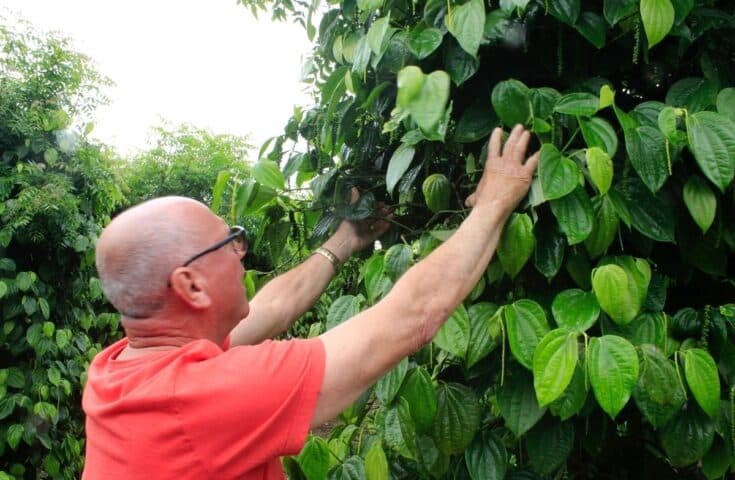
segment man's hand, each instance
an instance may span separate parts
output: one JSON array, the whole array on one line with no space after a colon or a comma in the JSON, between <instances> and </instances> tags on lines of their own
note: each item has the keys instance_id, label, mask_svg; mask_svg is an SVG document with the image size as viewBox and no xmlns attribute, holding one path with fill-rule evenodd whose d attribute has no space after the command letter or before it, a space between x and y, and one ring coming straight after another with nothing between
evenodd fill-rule
<instances>
[{"instance_id":1,"label":"man's hand","mask_svg":"<svg viewBox=\"0 0 735 480\"><path fill-rule=\"evenodd\" d=\"M390 223L386 220L391 217L391 213L389 209L384 206L379 204L373 215L360 221L355 221L343 220L334 234L325 245L328 248L334 248L333 252L337 255L342 262L346 261L352 254L365 248L371 245L390 228ZM357 203L360 197L359 191L353 187L351 193L351 204Z\"/></svg>"},{"instance_id":2,"label":"man's hand","mask_svg":"<svg viewBox=\"0 0 735 480\"><path fill-rule=\"evenodd\" d=\"M472 207L486 205L501 209L503 213L509 215L518 203L527 193L539 159L539 151L524 161L526 151L530 137L530 132L524 129L521 125L517 125L512 130L501 152L502 138L502 129L497 128L493 131L489 143L487 160L483 174L475 192L466 199L466 205Z\"/></svg>"}]
</instances>

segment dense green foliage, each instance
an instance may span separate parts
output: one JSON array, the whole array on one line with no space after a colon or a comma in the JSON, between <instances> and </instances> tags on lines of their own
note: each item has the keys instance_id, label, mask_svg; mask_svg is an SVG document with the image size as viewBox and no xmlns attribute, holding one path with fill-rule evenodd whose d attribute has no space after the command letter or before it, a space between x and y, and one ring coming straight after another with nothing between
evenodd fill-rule
<instances>
[{"instance_id":1,"label":"dense green foliage","mask_svg":"<svg viewBox=\"0 0 735 480\"><path fill-rule=\"evenodd\" d=\"M311 179L313 207L323 211L319 222L304 215L301 229L320 237L341 218L365 218L378 200L396 207L396 229L360 268L343 272L341 294L311 328L312 334L339 323L382 298L404 271L445 239L467 214L461 203L478 181L488 134L494 126L521 123L532 129L543 154L529 197L511 218L487 274L439 332L434 342L395 368L344 415L327 439L313 437L299 456L285 462L292 478L543 478L564 475L568 478L720 478L735 465L733 416L735 389L735 319L732 254L735 246L735 4L728 0L473 0L343 0L331 2L317 27L311 24L316 5L279 1L241 3L300 18L317 44L307 69L317 103L308 109L298 109L282 135L263 149L253 187L276 192L263 208L272 208L289 180L297 187ZM355 184L365 193L358 205L347 206L348 189ZM297 141L307 146L301 153L289 147Z\"/></svg>"},{"instance_id":2,"label":"dense green foliage","mask_svg":"<svg viewBox=\"0 0 735 480\"><path fill-rule=\"evenodd\" d=\"M191 125L164 125L153 129L150 148L136 155L129 161L121 164L123 176L127 185L126 198L126 205L134 205L146 200L167 195L185 195L198 200L208 205L212 203L212 188L221 172L225 171L240 181L249 176L249 166L246 160L248 151L251 147L246 138L229 135L217 135ZM220 210L219 215L228 213ZM226 197L224 203L230 203Z\"/></svg>"},{"instance_id":3,"label":"dense green foliage","mask_svg":"<svg viewBox=\"0 0 735 480\"><path fill-rule=\"evenodd\" d=\"M0 478L79 478L83 460L83 416L81 410L81 390L89 360L105 344L118 336L116 315L106 313L102 292L95 274L93 246L101 227L123 197L107 151L85 140L88 115L103 98L97 89L106 83L90 66L85 56L72 52L66 40L51 36L41 36L29 29L13 30L0 21L0 309L2 316L0 335L0 441Z\"/></svg>"}]
</instances>

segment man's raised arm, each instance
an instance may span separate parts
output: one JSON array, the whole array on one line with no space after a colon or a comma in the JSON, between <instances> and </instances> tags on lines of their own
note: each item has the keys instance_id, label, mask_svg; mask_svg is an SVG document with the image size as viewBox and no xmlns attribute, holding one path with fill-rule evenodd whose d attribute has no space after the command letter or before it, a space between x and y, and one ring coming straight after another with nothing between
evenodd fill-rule
<instances>
[{"instance_id":1,"label":"man's raised arm","mask_svg":"<svg viewBox=\"0 0 735 480\"><path fill-rule=\"evenodd\" d=\"M502 132L499 128L492 132L485 169L476 191L465 202L474 209L454 234L426 258L407 271L382 301L321 336L326 352L326 366L324 379L311 426L316 426L334 417L350 404L369 386L407 355L416 351L431 340L439 328L469 293L484 272L498 244L504 225L515 207L528 191L538 160L538 152L524 162L530 133L519 126L515 126L502 150Z\"/></svg>"},{"instance_id":2,"label":"man's raised arm","mask_svg":"<svg viewBox=\"0 0 735 480\"><path fill-rule=\"evenodd\" d=\"M231 334L231 346L251 344L256 344L285 332L291 324L312 307L326 288L335 274L335 267L327 257L318 254L312 256L296 267L268 282L254 297L250 303L250 314L235 327ZM343 220L335 233L322 246L337 257L339 264L343 263L354 253L374 243L390 226L385 220L371 218L358 222ZM352 197L353 204L359 197L358 191L353 188Z\"/></svg>"}]
</instances>

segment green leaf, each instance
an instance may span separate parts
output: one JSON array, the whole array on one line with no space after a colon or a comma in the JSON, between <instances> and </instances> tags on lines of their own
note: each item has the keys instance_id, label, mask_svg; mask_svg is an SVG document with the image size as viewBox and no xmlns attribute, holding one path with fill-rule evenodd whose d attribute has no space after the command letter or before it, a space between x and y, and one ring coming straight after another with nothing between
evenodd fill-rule
<instances>
[{"instance_id":1,"label":"green leaf","mask_svg":"<svg viewBox=\"0 0 735 480\"><path fill-rule=\"evenodd\" d=\"M661 443L672 465L676 467L683 467L694 463L701 459L710 448L713 442L715 430L714 422L695 405L688 404L686 408L680 410L676 416L663 426L660 432Z\"/></svg>"},{"instance_id":2,"label":"green leaf","mask_svg":"<svg viewBox=\"0 0 735 480\"><path fill-rule=\"evenodd\" d=\"M466 365L469 369L486 356L498 345L499 329L496 331L492 328L490 323L498 309L497 305L486 302L482 302L473 305L468 309L468 313L470 324L470 338L466 358Z\"/></svg>"},{"instance_id":3,"label":"green leaf","mask_svg":"<svg viewBox=\"0 0 735 480\"><path fill-rule=\"evenodd\" d=\"M524 84L517 80L512 79L498 82L493 89L491 97L491 102L494 109L498 116L505 125L511 127L517 124L527 124L531 116L531 90Z\"/></svg>"},{"instance_id":4,"label":"green leaf","mask_svg":"<svg viewBox=\"0 0 735 480\"><path fill-rule=\"evenodd\" d=\"M539 403L543 407L557 399L568 386L574 373L578 358L577 332L570 332L564 328L550 331L539 343L533 357L534 386Z\"/></svg>"},{"instance_id":5,"label":"green leaf","mask_svg":"<svg viewBox=\"0 0 735 480\"><path fill-rule=\"evenodd\" d=\"M434 339L434 343L441 348L451 353L458 358L465 358L470 340L470 321L467 311L461 303L450 317L439 329Z\"/></svg>"},{"instance_id":6,"label":"green leaf","mask_svg":"<svg viewBox=\"0 0 735 480\"><path fill-rule=\"evenodd\" d=\"M407 401L399 397L398 402L393 406L387 409L384 420L384 438L388 446L402 456L411 459L416 459L416 434L415 429Z\"/></svg>"},{"instance_id":7,"label":"green leaf","mask_svg":"<svg viewBox=\"0 0 735 480\"><path fill-rule=\"evenodd\" d=\"M514 213L509 220L503 232L497 248L497 255L505 271L513 278L519 273L530 257L534 250L535 240L533 233L533 226L530 217L526 214L520 214Z\"/></svg>"},{"instance_id":8,"label":"green leaf","mask_svg":"<svg viewBox=\"0 0 735 480\"><path fill-rule=\"evenodd\" d=\"M389 14L374 21L367 33L367 38L368 46L375 56L381 56L386 50L390 34L386 40L386 36L389 32L390 28L390 12Z\"/></svg>"},{"instance_id":9,"label":"green leaf","mask_svg":"<svg viewBox=\"0 0 735 480\"><path fill-rule=\"evenodd\" d=\"M618 148L618 139L614 129L606 120L599 117L593 117L588 120L580 117L579 122L583 136L588 147L597 147L607 153L611 158L615 156Z\"/></svg>"},{"instance_id":10,"label":"green leaf","mask_svg":"<svg viewBox=\"0 0 735 480\"><path fill-rule=\"evenodd\" d=\"M612 184L613 172L613 166L611 156L599 147L591 147L586 150L585 155L588 170L593 183L597 188L601 196L606 194Z\"/></svg>"},{"instance_id":11,"label":"green leaf","mask_svg":"<svg viewBox=\"0 0 735 480\"><path fill-rule=\"evenodd\" d=\"M443 62L446 69L455 85L460 86L475 74L478 70L480 65L479 60L466 52L454 41L449 41L443 52Z\"/></svg>"},{"instance_id":12,"label":"green leaf","mask_svg":"<svg viewBox=\"0 0 735 480\"><path fill-rule=\"evenodd\" d=\"M697 348L691 348L683 352L685 376L689 387L697 402L704 412L714 419L718 416L720 408L720 382L717 367L711 355L705 350Z\"/></svg>"},{"instance_id":13,"label":"green leaf","mask_svg":"<svg viewBox=\"0 0 735 480\"><path fill-rule=\"evenodd\" d=\"M599 109L603 109L609 106L614 106L615 93L612 89L609 84L604 84L600 89L599 96L600 100Z\"/></svg>"},{"instance_id":14,"label":"green leaf","mask_svg":"<svg viewBox=\"0 0 735 480\"><path fill-rule=\"evenodd\" d=\"M685 110L667 106L659 113L657 121L659 130L663 133L664 137L671 143L675 145L684 145L686 142L686 133L679 129L679 119L685 114Z\"/></svg>"},{"instance_id":15,"label":"green leaf","mask_svg":"<svg viewBox=\"0 0 735 480\"><path fill-rule=\"evenodd\" d=\"M587 292L577 289L568 289L557 294L552 303L552 314L557 324L561 328L578 332L584 332L595 324L600 313L600 307L595 296L592 292Z\"/></svg>"},{"instance_id":16,"label":"green leaf","mask_svg":"<svg viewBox=\"0 0 735 480\"><path fill-rule=\"evenodd\" d=\"M548 119L553 113L553 109L561 95L559 92L552 88L546 87L531 89L531 97L533 116L538 119Z\"/></svg>"},{"instance_id":17,"label":"green leaf","mask_svg":"<svg viewBox=\"0 0 735 480\"><path fill-rule=\"evenodd\" d=\"M498 125L498 120L494 113L486 104L486 102L477 102L464 111L458 122L453 139L457 143L472 143L477 141L486 137L494 127Z\"/></svg>"},{"instance_id":18,"label":"green leaf","mask_svg":"<svg viewBox=\"0 0 735 480\"><path fill-rule=\"evenodd\" d=\"M707 479L711 480L723 478L730 468L731 462L730 452L724 441L720 437L715 437L712 446L705 456L702 459L702 470L707 478Z\"/></svg>"},{"instance_id":19,"label":"green leaf","mask_svg":"<svg viewBox=\"0 0 735 480\"><path fill-rule=\"evenodd\" d=\"M231 175L231 172L227 170L219 171L213 190L213 198L211 206L211 210L215 213L219 211L222 201L222 197L224 190L226 187Z\"/></svg>"},{"instance_id":20,"label":"green leaf","mask_svg":"<svg viewBox=\"0 0 735 480\"><path fill-rule=\"evenodd\" d=\"M16 275L15 284L20 291L25 292L29 290L31 286L35 281L36 277L35 273L31 272L24 271L20 272Z\"/></svg>"},{"instance_id":21,"label":"green leaf","mask_svg":"<svg viewBox=\"0 0 735 480\"><path fill-rule=\"evenodd\" d=\"M610 257L599 267L592 271L592 282L593 290L601 308L618 324L623 325L630 323L637 315L646 297L651 275L650 267L646 260L629 257Z\"/></svg>"},{"instance_id":22,"label":"green leaf","mask_svg":"<svg viewBox=\"0 0 735 480\"><path fill-rule=\"evenodd\" d=\"M308 480L321 480L326 479L330 463L330 452L326 441L320 437L316 436L311 436L304 446L301 452L296 459L297 463Z\"/></svg>"},{"instance_id":23,"label":"green leaf","mask_svg":"<svg viewBox=\"0 0 735 480\"><path fill-rule=\"evenodd\" d=\"M735 122L720 114L712 112L701 112L691 115L687 115L686 120L689 147L703 173L711 181L723 192L730 183L735 175Z\"/></svg>"},{"instance_id":24,"label":"green leaf","mask_svg":"<svg viewBox=\"0 0 735 480\"><path fill-rule=\"evenodd\" d=\"M440 30L436 28L416 28L409 34L409 47L414 55L420 60L421 60L427 57L437 49L442 43L444 33Z\"/></svg>"},{"instance_id":25,"label":"green leaf","mask_svg":"<svg viewBox=\"0 0 735 480\"><path fill-rule=\"evenodd\" d=\"M253 176L258 183L275 190L283 190L285 186L285 180L277 163L270 160L261 160L253 166L252 171Z\"/></svg>"},{"instance_id":26,"label":"green leaf","mask_svg":"<svg viewBox=\"0 0 735 480\"><path fill-rule=\"evenodd\" d=\"M3 398L0 398L0 420L1 420L11 415L15 407L15 402L13 397L7 397Z\"/></svg>"},{"instance_id":27,"label":"green leaf","mask_svg":"<svg viewBox=\"0 0 735 480\"><path fill-rule=\"evenodd\" d=\"M397 365L376 382L375 389L376 397L385 405L390 404L400 389L407 374L408 370L408 360L404 357Z\"/></svg>"},{"instance_id":28,"label":"green leaf","mask_svg":"<svg viewBox=\"0 0 735 480\"><path fill-rule=\"evenodd\" d=\"M546 317L542 307L532 300L523 299L506 306L503 311L505 318L509 344L514 357L525 367L530 370L533 368L534 353L541 339L550 331Z\"/></svg>"},{"instance_id":29,"label":"green leaf","mask_svg":"<svg viewBox=\"0 0 735 480\"><path fill-rule=\"evenodd\" d=\"M474 392L465 385L454 383L440 383L437 389L437 412L433 428L432 436L439 450L447 455L461 453L468 447L478 428L480 423L481 410L479 401Z\"/></svg>"},{"instance_id":30,"label":"green leaf","mask_svg":"<svg viewBox=\"0 0 735 480\"><path fill-rule=\"evenodd\" d=\"M581 0L556 0L547 3L548 13L550 14L560 21L569 25L573 25L576 23L581 11Z\"/></svg>"},{"instance_id":31,"label":"green leaf","mask_svg":"<svg viewBox=\"0 0 735 480\"><path fill-rule=\"evenodd\" d=\"M669 175L669 170L666 149L666 141L660 130L646 126L625 131L626 149L631 163L639 176L652 193L656 193L666 181Z\"/></svg>"},{"instance_id":32,"label":"green leaf","mask_svg":"<svg viewBox=\"0 0 735 480\"><path fill-rule=\"evenodd\" d=\"M705 234L714 221L717 204L716 198L706 181L696 175L691 175L684 186L683 195L684 201L687 208L692 217L700 228L703 234Z\"/></svg>"},{"instance_id":33,"label":"green leaf","mask_svg":"<svg viewBox=\"0 0 735 480\"><path fill-rule=\"evenodd\" d=\"M589 198L583 188L577 187L573 192L559 199L550 201L552 211L567 238L569 245L575 245L584 241L590 234L594 226L594 212Z\"/></svg>"},{"instance_id":34,"label":"green leaf","mask_svg":"<svg viewBox=\"0 0 735 480\"><path fill-rule=\"evenodd\" d=\"M715 104L717 95L717 89L714 83L704 78L692 77L688 77L677 81L671 86L666 95L666 104L675 107L684 107L690 115L702 111Z\"/></svg>"},{"instance_id":35,"label":"green leaf","mask_svg":"<svg viewBox=\"0 0 735 480\"><path fill-rule=\"evenodd\" d=\"M529 461L535 471L544 475L548 475L565 463L572 450L574 443L574 424L570 422L562 422L552 417L547 416L532 429L528 433L526 439L526 447L528 451Z\"/></svg>"},{"instance_id":36,"label":"green leaf","mask_svg":"<svg viewBox=\"0 0 735 480\"><path fill-rule=\"evenodd\" d=\"M579 168L576 163L568 158L563 156L555 146L551 144L544 144L540 151L540 157L539 161L538 172L544 197L548 200L554 200L563 197L571 192L578 186Z\"/></svg>"},{"instance_id":37,"label":"green leaf","mask_svg":"<svg viewBox=\"0 0 735 480\"><path fill-rule=\"evenodd\" d=\"M605 18L610 25L612 26L616 25L619 21L634 14L638 11L638 0L604 0L604 5L603 10Z\"/></svg>"},{"instance_id":38,"label":"green leaf","mask_svg":"<svg viewBox=\"0 0 735 480\"><path fill-rule=\"evenodd\" d=\"M445 18L445 22L448 30L454 36L465 51L474 57L476 57L483 36L485 19L485 6L483 0L472 0L462 5L453 7Z\"/></svg>"},{"instance_id":39,"label":"green leaf","mask_svg":"<svg viewBox=\"0 0 735 480\"><path fill-rule=\"evenodd\" d=\"M348 458L333 471L329 475L329 480L363 480L366 478L366 474L364 462L362 458L356 455L353 455Z\"/></svg>"},{"instance_id":40,"label":"green leaf","mask_svg":"<svg viewBox=\"0 0 735 480\"><path fill-rule=\"evenodd\" d=\"M643 313L639 315L629 325L629 335L626 336L634 345L639 346L645 344L654 345L661 349L664 349L667 335L663 313L658 312L656 313Z\"/></svg>"},{"instance_id":41,"label":"green leaf","mask_svg":"<svg viewBox=\"0 0 735 480\"><path fill-rule=\"evenodd\" d=\"M356 45L353 63L351 71L359 75L365 75L372 53L367 36L361 36ZM338 100L337 93L332 95L332 101ZM339 92L341 90L335 90L335 92Z\"/></svg>"},{"instance_id":42,"label":"green leaf","mask_svg":"<svg viewBox=\"0 0 735 480\"><path fill-rule=\"evenodd\" d=\"M6 283L4 281L0 280L0 299L1 299L6 295L8 291L8 287Z\"/></svg>"},{"instance_id":43,"label":"green leaf","mask_svg":"<svg viewBox=\"0 0 735 480\"><path fill-rule=\"evenodd\" d=\"M451 190L451 186L447 177L442 174L436 173L427 177L422 184L422 191L426 204L430 210L436 213L448 209L449 205Z\"/></svg>"},{"instance_id":44,"label":"green leaf","mask_svg":"<svg viewBox=\"0 0 735 480\"><path fill-rule=\"evenodd\" d=\"M387 458L383 449L380 441L375 441L368 450L365 456L365 478L368 480L389 480L389 468Z\"/></svg>"},{"instance_id":45,"label":"green leaf","mask_svg":"<svg viewBox=\"0 0 735 480\"><path fill-rule=\"evenodd\" d=\"M587 364L589 371L590 382L596 398L601 407L613 420L628 401L639 376L639 367L637 354L634 346L622 337L606 335L602 337L595 337L590 340Z\"/></svg>"},{"instance_id":46,"label":"green leaf","mask_svg":"<svg viewBox=\"0 0 735 480\"><path fill-rule=\"evenodd\" d=\"M641 17L648 42L648 47L651 48L664 39L674 25L675 13L673 6L670 0L641 0L640 5L640 11Z\"/></svg>"},{"instance_id":47,"label":"green leaf","mask_svg":"<svg viewBox=\"0 0 735 480\"><path fill-rule=\"evenodd\" d=\"M357 5L360 10L364 12L371 12L381 8L383 4L383 0L357 0Z\"/></svg>"},{"instance_id":48,"label":"green leaf","mask_svg":"<svg viewBox=\"0 0 735 480\"><path fill-rule=\"evenodd\" d=\"M6 436L6 440L11 449L16 450L22 438L25 431L23 424L14 424L7 428Z\"/></svg>"},{"instance_id":49,"label":"green leaf","mask_svg":"<svg viewBox=\"0 0 735 480\"><path fill-rule=\"evenodd\" d=\"M505 379L505 383L498 390L498 407L505 422L505 426L513 432L516 437L520 437L536 424L547 410L539 406L536 396L531 375L520 368L514 371Z\"/></svg>"},{"instance_id":50,"label":"green leaf","mask_svg":"<svg viewBox=\"0 0 735 480\"><path fill-rule=\"evenodd\" d=\"M410 166L412 160L415 154L415 149L402 143L394 152L388 164L386 175L386 189L391 196L394 189Z\"/></svg>"},{"instance_id":51,"label":"green leaf","mask_svg":"<svg viewBox=\"0 0 735 480\"><path fill-rule=\"evenodd\" d=\"M326 326L327 330L331 329L358 314L360 310L360 302L358 298L352 295L345 295L336 299L329 308L326 319Z\"/></svg>"},{"instance_id":52,"label":"green leaf","mask_svg":"<svg viewBox=\"0 0 735 480\"><path fill-rule=\"evenodd\" d=\"M424 77L424 81L418 94L408 105L408 109L417 125L424 131L428 132L432 131L443 117L445 113L445 107L449 97L450 79L449 75L443 71L436 71Z\"/></svg>"},{"instance_id":53,"label":"green leaf","mask_svg":"<svg viewBox=\"0 0 735 480\"><path fill-rule=\"evenodd\" d=\"M731 87L721 90L717 96L716 101L717 111L735 123L735 88Z\"/></svg>"},{"instance_id":54,"label":"green leaf","mask_svg":"<svg viewBox=\"0 0 735 480\"><path fill-rule=\"evenodd\" d=\"M578 115L590 117L598 111L600 102L598 97L592 94L578 92L564 95L558 101L554 109L555 112L570 115Z\"/></svg>"},{"instance_id":55,"label":"green leaf","mask_svg":"<svg viewBox=\"0 0 735 480\"><path fill-rule=\"evenodd\" d=\"M464 454L465 462L467 466L467 470L472 480L502 480L505 476L508 460L508 454L505 446L502 440L492 432L484 431L477 435Z\"/></svg>"},{"instance_id":56,"label":"green leaf","mask_svg":"<svg viewBox=\"0 0 735 480\"><path fill-rule=\"evenodd\" d=\"M407 66L399 71L397 77L397 89L398 87L396 103L399 107L409 108L410 104L420 93L425 80L425 76L419 67L413 66Z\"/></svg>"},{"instance_id":57,"label":"green leaf","mask_svg":"<svg viewBox=\"0 0 735 480\"><path fill-rule=\"evenodd\" d=\"M606 41L606 34L608 30L608 27L603 17L593 12L588 11L582 13L573 27L587 40L598 49L604 48Z\"/></svg>"},{"instance_id":58,"label":"green leaf","mask_svg":"<svg viewBox=\"0 0 735 480\"><path fill-rule=\"evenodd\" d=\"M571 380L568 386L554 402L549 405L549 410L563 421L568 419L580 412L586 401L587 397L587 393L584 369L587 368L578 363Z\"/></svg>"},{"instance_id":59,"label":"green leaf","mask_svg":"<svg viewBox=\"0 0 735 480\"><path fill-rule=\"evenodd\" d=\"M392 246L386 252L384 260L384 272L394 280L401 276L406 271L410 265L412 257L412 250L408 245L400 243Z\"/></svg>"},{"instance_id":60,"label":"green leaf","mask_svg":"<svg viewBox=\"0 0 735 480\"><path fill-rule=\"evenodd\" d=\"M534 230L534 235L536 238L536 246L534 252L534 267L540 272L549 280L553 279L560 269L563 262L566 240L563 234L559 230L557 224L544 226L540 223L537 223Z\"/></svg>"},{"instance_id":61,"label":"green leaf","mask_svg":"<svg viewBox=\"0 0 735 480\"><path fill-rule=\"evenodd\" d=\"M425 367L421 366L410 370L398 394L407 401L417 432L424 433L430 429L436 416L437 406L437 395L431 379Z\"/></svg>"},{"instance_id":62,"label":"green leaf","mask_svg":"<svg viewBox=\"0 0 735 480\"><path fill-rule=\"evenodd\" d=\"M647 187L640 181L633 177L615 187L621 191L626 200L625 204L629 210L633 227L647 237L657 241L673 243L675 239L674 235L675 223L674 215L669 204L664 202L663 197L653 195ZM614 201L617 213L621 219L626 219L619 208L620 204Z\"/></svg>"},{"instance_id":63,"label":"green leaf","mask_svg":"<svg viewBox=\"0 0 735 480\"><path fill-rule=\"evenodd\" d=\"M680 384L674 364L659 350L652 345L644 345L640 346L642 363L640 378L633 391L634 401L645 418L657 429L666 424L680 409L684 402L684 392Z\"/></svg>"}]
</instances>

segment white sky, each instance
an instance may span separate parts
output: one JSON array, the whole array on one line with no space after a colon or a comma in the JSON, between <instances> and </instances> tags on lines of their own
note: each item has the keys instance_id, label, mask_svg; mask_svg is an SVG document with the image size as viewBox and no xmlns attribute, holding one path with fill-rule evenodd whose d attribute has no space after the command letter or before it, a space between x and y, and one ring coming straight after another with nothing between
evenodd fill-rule
<instances>
[{"instance_id":1,"label":"white sky","mask_svg":"<svg viewBox=\"0 0 735 480\"><path fill-rule=\"evenodd\" d=\"M301 65L311 47L302 26L285 22L272 23L268 14L260 14L256 21L247 9L231 0L63 0L0 0L0 13L8 16L18 13L41 31L55 30L72 39L75 49L91 57L101 73L111 78L117 85L106 91L112 103L98 110L91 136L114 146L120 153L128 154L145 147L150 127L161 123L159 117L175 123L187 122L216 133L249 134L256 149L268 138L281 133L296 104L308 104L309 100L300 81Z\"/></svg>"}]
</instances>

